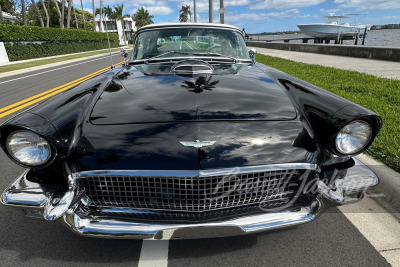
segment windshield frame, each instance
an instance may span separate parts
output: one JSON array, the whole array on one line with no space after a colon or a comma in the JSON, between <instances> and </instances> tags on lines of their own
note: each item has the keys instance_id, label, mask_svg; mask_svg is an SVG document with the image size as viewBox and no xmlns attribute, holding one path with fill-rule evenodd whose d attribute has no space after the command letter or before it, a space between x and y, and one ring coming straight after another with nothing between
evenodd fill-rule
<instances>
[{"instance_id":1,"label":"windshield frame","mask_svg":"<svg viewBox=\"0 0 400 267\"><path fill-rule=\"evenodd\" d=\"M129 65L148 64L150 60L152 63L169 61L173 60L178 59L182 60L182 57L174 57L176 56L166 57L159 57L160 55L155 56L150 58L136 59L133 58L135 49L140 35L145 32L154 31L159 31L169 29L180 29L184 28L193 29L211 29L231 31L238 33L244 44L244 48L243 54L248 58L238 58L229 56L221 55L206 55L202 56L196 55L188 55L183 57L187 59L203 59L206 61L225 61L227 64L227 58L235 63L251 63L251 60L248 54L247 47L245 42L244 33L236 27L219 25L196 25L192 24L186 25L174 24L176 25L164 25L147 27L139 29L136 33L133 44L132 53L130 58ZM176 51L177 54L185 52L177 50ZM194 54L201 53L202 52L197 52Z\"/></svg>"}]
</instances>

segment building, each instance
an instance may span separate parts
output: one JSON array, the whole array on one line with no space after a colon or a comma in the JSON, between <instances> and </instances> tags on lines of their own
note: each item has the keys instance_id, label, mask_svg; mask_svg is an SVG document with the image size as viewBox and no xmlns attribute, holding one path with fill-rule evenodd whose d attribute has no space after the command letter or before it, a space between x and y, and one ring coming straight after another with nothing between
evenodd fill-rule
<instances>
[{"instance_id":1,"label":"building","mask_svg":"<svg viewBox=\"0 0 400 267\"><path fill-rule=\"evenodd\" d=\"M131 19L133 18L128 17L128 18L123 18L125 35L127 40L124 41L123 27L121 21L119 20L114 20L106 18L103 18L101 30L100 27L100 18L96 18L96 31L106 32L107 31L111 33L117 33L119 36L120 44L125 45L129 43L127 42L132 40L132 33L136 31L136 29L135 22Z\"/></svg>"},{"instance_id":2,"label":"building","mask_svg":"<svg viewBox=\"0 0 400 267\"><path fill-rule=\"evenodd\" d=\"M11 21L9 22L15 23L16 19L16 17L8 13L4 12L2 12L2 16L4 20Z\"/></svg>"}]
</instances>

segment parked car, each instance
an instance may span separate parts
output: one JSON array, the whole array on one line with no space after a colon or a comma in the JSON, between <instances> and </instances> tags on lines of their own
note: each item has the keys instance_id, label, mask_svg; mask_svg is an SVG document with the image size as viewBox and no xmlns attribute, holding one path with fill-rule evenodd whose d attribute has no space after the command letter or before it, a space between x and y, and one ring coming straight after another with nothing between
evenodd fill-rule
<instances>
[{"instance_id":1,"label":"parked car","mask_svg":"<svg viewBox=\"0 0 400 267\"><path fill-rule=\"evenodd\" d=\"M77 234L95 237L153 239L182 239L216 237L246 234L296 225L311 221L329 207L350 203L361 199L365 190L379 182L377 176L354 157L369 147L381 128L381 118L370 110L301 80L265 65L255 62L255 49L248 52L242 31L233 26L216 24L183 23L179 24L156 24L143 27L136 32L131 58L125 64L80 84L10 119L0 127L0 144L11 160L27 169L2 193L1 203L22 209L28 217L60 222Z\"/></svg>"}]
</instances>

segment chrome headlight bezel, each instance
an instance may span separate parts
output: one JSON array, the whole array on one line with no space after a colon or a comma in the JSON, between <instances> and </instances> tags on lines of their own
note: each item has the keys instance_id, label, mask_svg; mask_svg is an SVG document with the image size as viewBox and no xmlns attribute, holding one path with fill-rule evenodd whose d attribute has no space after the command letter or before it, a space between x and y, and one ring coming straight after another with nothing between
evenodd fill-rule
<instances>
[{"instance_id":1,"label":"chrome headlight bezel","mask_svg":"<svg viewBox=\"0 0 400 267\"><path fill-rule=\"evenodd\" d=\"M334 146L336 154L343 156L351 156L359 154L366 150L370 144L373 134L373 128L371 124L366 121L362 120L355 120L350 122L340 129L334 137ZM353 143L359 143L359 145L351 150L345 151L343 148L343 141L346 141L346 138L352 138L356 141ZM364 132L358 132L355 130L364 130Z\"/></svg>"},{"instance_id":2,"label":"chrome headlight bezel","mask_svg":"<svg viewBox=\"0 0 400 267\"><path fill-rule=\"evenodd\" d=\"M10 132L5 140L4 147L7 153L11 160L12 160L19 165L29 168L42 168L49 165L53 161L55 153L55 150L51 143L44 137L32 131L25 129L21 129ZM21 134L25 134L27 135L23 138L32 138L32 148L38 150L38 149L42 150L44 145L47 152L47 156L43 160L31 163L23 160L17 156L15 151L11 148L11 144L12 138L22 138L15 135ZM35 144L39 144L36 147ZM36 143L35 141L36 138Z\"/></svg>"}]
</instances>

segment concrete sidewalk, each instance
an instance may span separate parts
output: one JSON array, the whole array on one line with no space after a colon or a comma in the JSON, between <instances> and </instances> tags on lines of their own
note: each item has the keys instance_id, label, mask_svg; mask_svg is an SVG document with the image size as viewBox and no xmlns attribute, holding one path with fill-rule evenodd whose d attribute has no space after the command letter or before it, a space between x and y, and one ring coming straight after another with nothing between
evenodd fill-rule
<instances>
[{"instance_id":1,"label":"concrete sidewalk","mask_svg":"<svg viewBox=\"0 0 400 267\"><path fill-rule=\"evenodd\" d=\"M309 64L313 64L347 70L351 70L380 77L400 80L400 62L396 62L380 60L376 60L361 58L350 57L330 55L322 54L299 52L283 50L261 48L255 47L258 53L270 56L283 58L286 59Z\"/></svg>"}]
</instances>

